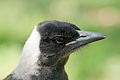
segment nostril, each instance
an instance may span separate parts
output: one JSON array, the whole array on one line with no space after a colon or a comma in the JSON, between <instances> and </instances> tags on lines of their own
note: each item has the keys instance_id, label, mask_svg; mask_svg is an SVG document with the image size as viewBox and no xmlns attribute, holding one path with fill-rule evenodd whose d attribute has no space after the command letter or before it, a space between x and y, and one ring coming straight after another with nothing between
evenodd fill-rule
<instances>
[{"instance_id":1,"label":"nostril","mask_svg":"<svg viewBox=\"0 0 120 80\"><path fill-rule=\"evenodd\" d=\"M79 36L82 37L87 37L85 36Z\"/></svg>"}]
</instances>

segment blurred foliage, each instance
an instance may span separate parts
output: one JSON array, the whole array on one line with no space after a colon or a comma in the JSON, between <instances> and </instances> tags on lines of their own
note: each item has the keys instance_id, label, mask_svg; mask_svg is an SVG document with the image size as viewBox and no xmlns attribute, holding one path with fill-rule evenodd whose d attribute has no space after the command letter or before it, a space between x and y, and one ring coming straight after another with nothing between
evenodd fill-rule
<instances>
[{"instance_id":1,"label":"blurred foliage","mask_svg":"<svg viewBox=\"0 0 120 80\"><path fill-rule=\"evenodd\" d=\"M11 72L12 72L15 67L17 66L22 50L22 48L25 42L32 31L33 27L34 26L40 22L46 20L58 20L63 21L70 22L77 25L78 26L83 30L98 32L106 34L108 37L107 39L93 43L89 45L85 48L75 52L76 53L72 54L66 66L66 70L68 74L70 80L120 80L120 75L119 77L120 71L120 42L119 44L120 38L119 36L120 32L120 0L0 0L0 80L1 80Z\"/></svg>"}]
</instances>

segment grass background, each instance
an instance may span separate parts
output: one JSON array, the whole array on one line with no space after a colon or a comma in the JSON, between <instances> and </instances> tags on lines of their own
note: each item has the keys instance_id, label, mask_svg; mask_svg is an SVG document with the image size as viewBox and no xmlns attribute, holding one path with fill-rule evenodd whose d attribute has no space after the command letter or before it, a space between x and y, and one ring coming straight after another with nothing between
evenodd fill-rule
<instances>
[{"instance_id":1,"label":"grass background","mask_svg":"<svg viewBox=\"0 0 120 80\"><path fill-rule=\"evenodd\" d=\"M0 0L0 80L1 80L9 74L17 65L19 61L23 46L33 29L35 25L42 21L47 20L58 20L63 21L70 22L77 25L81 30L91 31L95 32L99 32L108 35L107 39L96 42L93 43L88 45L87 47L77 51L72 54L66 66L65 67L68 74L70 80L120 80L120 27L120 0Z\"/></svg>"}]
</instances>

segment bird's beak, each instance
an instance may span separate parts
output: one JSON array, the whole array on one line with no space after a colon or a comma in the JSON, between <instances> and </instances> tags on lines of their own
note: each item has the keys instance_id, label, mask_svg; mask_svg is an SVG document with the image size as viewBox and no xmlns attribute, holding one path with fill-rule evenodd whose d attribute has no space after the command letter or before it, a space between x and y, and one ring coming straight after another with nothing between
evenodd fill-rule
<instances>
[{"instance_id":1,"label":"bird's beak","mask_svg":"<svg viewBox=\"0 0 120 80\"><path fill-rule=\"evenodd\" d=\"M79 37L77 39L66 44L66 46L71 45L75 48L79 47L83 45L85 45L92 42L100 40L105 38L107 37L103 34L98 33L94 32L83 31L77 30L75 30L79 33Z\"/></svg>"}]
</instances>

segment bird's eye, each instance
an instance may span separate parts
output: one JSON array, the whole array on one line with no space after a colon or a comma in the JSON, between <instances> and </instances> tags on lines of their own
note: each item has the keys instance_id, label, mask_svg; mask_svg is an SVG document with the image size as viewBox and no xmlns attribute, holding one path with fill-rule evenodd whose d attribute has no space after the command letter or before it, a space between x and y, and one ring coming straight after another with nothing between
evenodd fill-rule
<instances>
[{"instance_id":1,"label":"bird's eye","mask_svg":"<svg viewBox=\"0 0 120 80\"><path fill-rule=\"evenodd\" d=\"M57 42L55 43L62 44L64 43L64 37L60 36L58 36L53 39Z\"/></svg>"}]
</instances>

